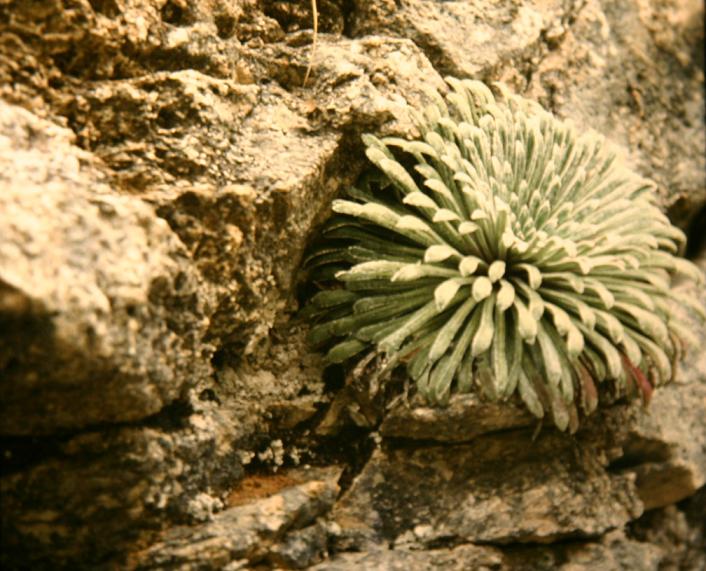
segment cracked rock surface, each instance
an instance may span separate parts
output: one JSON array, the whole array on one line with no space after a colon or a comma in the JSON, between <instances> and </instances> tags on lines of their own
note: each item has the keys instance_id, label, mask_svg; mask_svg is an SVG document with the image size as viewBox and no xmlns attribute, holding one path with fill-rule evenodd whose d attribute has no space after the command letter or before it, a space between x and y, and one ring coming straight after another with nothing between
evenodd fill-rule
<instances>
[{"instance_id":1,"label":"cracked rock surface","mask_svg":"<svg viewBox=\"0 0 706 571\"><path fill-rule=\"evenodd\" d=\"M689 252L706 272L706 173L704 116L703 4L695 0L556 0L545 1L318 0L319 34L313 54L310 0L0 0L0 443L2 447L0 563L4 569L403 569L692 570L705 568L706 452L706 359L698 350L682 366L678 382L657 391L649 407L617 402L586 421L574 437L540 426L521 409L484 403L474 396L454 398L447 409L430 408L412 397L390 403L341 368L327 368L305 342L307 328L295 315L305 293L299 270L304 251L329 213L330 202L366 169L361 133L413 136L412 108L423 106L448 74L502 82L560 116L603 133L639 172L659 182L662 207L690 236ZM694 325L694 333L706 344L703 326Z\"/></svg>"}]
</instances>

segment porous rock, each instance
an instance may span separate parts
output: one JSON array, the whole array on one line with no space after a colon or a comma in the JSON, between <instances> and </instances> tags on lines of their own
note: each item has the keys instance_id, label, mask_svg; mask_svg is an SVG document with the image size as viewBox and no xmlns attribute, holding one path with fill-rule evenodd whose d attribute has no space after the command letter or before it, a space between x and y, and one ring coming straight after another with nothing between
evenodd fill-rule
<instances>
[{"instance_id":1,"label":"porous rock","mask_svg":"<svg viewBox=\"0 0 706 571\"><path fill-rule=\"evenodd\" d=\"M16 106L0 103L0 318L3 322L0 358L3 397L0 412L0 433L21 436L81 429L95 424L134 421L152 415L179 397L183 388L209 375L211 346L204 342L209 296L187 259L185 251L166 224L142 200L115 194L90 155L72 144L73 134Z\"/></svg>"},{"instance_id":2,"label":"porous rock","mask_svg":"<svg viewBox=\"0 0 706 571\"><path fill-rule=\"evenodd\" d=\"M312 479L305 483L285 489L269 497L224 510L214 516L209 522L196 527L174 528L144 553L136 555L133 564L139 569L169 568L215 570L237 561L244 560L255 563L267 557L272 548L278 559L290 563L297 557L286 556L292 552L281 545L275 545L288 531L297 530L306 533L307 527L329 510L335 501L338 490L336 482L339 472L335 469L328 473L326 479ZM309 546L314 539L304 536Z\"/></svg>"}]
</instances>

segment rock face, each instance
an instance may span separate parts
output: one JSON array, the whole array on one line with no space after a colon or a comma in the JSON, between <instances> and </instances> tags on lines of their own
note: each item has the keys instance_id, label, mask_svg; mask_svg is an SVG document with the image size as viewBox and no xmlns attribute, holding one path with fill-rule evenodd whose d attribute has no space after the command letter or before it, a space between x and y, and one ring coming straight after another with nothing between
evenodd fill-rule
<instances>
[{"instance_id":1,"label":"rock face","mask_svg":"<svg viewBox=\"0 0 706 571\"><path fill-rule=\"evenodd\" d=\"M604 133L642 173L660 182L664 209L691 235L690 254L704 258L702 227L705 213L703 6L694 0L435 2L428 0L318 1L320 34L313 52L310 1L258 0L0 0L0 420L2 515L0 562L4 568L246 569L250 567L340 569L697 569L706 567L703 518L706 476L706 359L692 354L678 382L657 392L649 408L617 402L587 422L575 437L540 428L523 411L463 397L441 410L402 400L390 408L342 370L326 369L304 341L306 326L297 319L301 258L337 195L365 169L361 133L413 135L412 107L421 107L448 74L502 82L559 115ZM702 325L693 330L706 343Z\"/></svg>"}]
</instances>

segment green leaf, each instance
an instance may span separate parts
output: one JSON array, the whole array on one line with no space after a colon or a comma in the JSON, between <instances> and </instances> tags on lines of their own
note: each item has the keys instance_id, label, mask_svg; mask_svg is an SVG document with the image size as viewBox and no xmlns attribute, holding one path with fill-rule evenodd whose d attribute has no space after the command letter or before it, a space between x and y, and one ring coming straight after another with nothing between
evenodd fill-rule
<instances>
[{"instance_id":1,"label":"green leaf","mask_svg":"<svg viewBox=\"0 0 706 571\"><path fill-rule=\"evenodd\" d=\"M496 399L501 395L505 395L509 379L508 370L508 357L506 331L506 318L503 312L496 307L494 323L495 327L493 339L490 352L490 358L492 369Z\"/></svg>"},{"instance_id":2,"label":"green leaf","mask_svg":"<svg viewBox=\"0 0 706 571\"><path fill-rule=\"evenodd\" d=\"M424 255L424 263L435 263L444 261L450 258L455 258L460 259L461 255L453 248L445 244L441 245L433 245L427 248Z\"/></svg>"},{"instance_id":3,"label":"green leaf","mask_svg":"<svg viewBox=\"0 0 706 571\"><path fill-rule=\"evenodd\" d=\"M430 386L437 402L446 402L448 398L451 383L459 370L463 358L467 351L472 333L471 327L466 327L462 332L460 337L457 341L450 355L447 355L441 359L432 372L430 379Z\"/></svg>"},{"instance_id":4,"label":"green leaf","mask_svg":"<svg viewBox=\"0 0 706 571\"><path fill-rule=\"evenodd\" d=\"M541 286L542 282L542 276L538 268L530 264L524 263L520 263L513 266L523 270L527 273L528 278L528 282L531 288L536 290Z\"/></svg>"},{"instance_id":5,"label":"green leaf","mask_svg":"<svg viewBox=\"0 0 706 571\"><path fill-rule=\"evenodd\" d=\"M439 208L433 216L432 221L436 223L441 222L459 221L460 219L459 215L451 210L444 208Z\"/></svg>"},{"instance_id":6,"label":"green leaf","mask_svg":"<svg viewBox=\"0 0 706 571\"><path fill-rule=\"evenodd\" d=\"M422 278L433 277L457 277L457 272L450 269L432 265L419 263L405 265L398 270L391 278L391 282L404 282L417 280Z\"/></svg>"},{"instance_id":7,"label":"green leaf","mask_svg":"<svg viewBox=\"0 0 706 571\"><path fill-rule=\"evenodd\" d=\"M533 344L536 338L538 332L537 321L531 314L525 305L520 299L516 297L513 304L513 309L519 333L522 338L530 344Z\"/></svg>"},{"instance_id":8,"label":"green leaf","mask_svg":"<svg viewBox=\"0 0 706 571\"><path fill-rule=\"evenodd\" d=\"M460 274L464 277L474 275L480 266L485 264L481 259L475 256L465 256L459 264L459 270Z\"/></svg>"},{"instance_id":9,"label":"green leaf","mask_svg":"<svg viewBox=\"0 0 706 571\"><path fill-rule=\"evenodd\" d=\"M328 308L355 302L359 297L356 293L343 289L338 289L336 290L326 290L319 292L311 299L310 303L320 309Z\"/></svg>"},{"instance_id":10,"label":"green leaf","mask_svg":"<svg viewBox=\"0 0 706 571\"><path fill-rule=\"evenodd\" d=\"M481 312L481 318L478 330L473 337L471 345L471 353L474 358L487 351L492 343L494 331L493 311L495 302L494 295L491 295L484 300Z\"/></svg>"},{"instance_id":11,"label":"green leaf","mask_svg":"<svg viewBox=\"0 0 706 571\"><path fill-rule=\"evenodd\" d=\"M435 301L431 301L413 313L409 319L398 329L383 339L378 344L378 348L385 353L390 353L397 350L403 341L418 330L438 312Z\"/></svg>"},{"instance_id":12,"label":"green leaf","mask_svg":"<svg viewBox=\"0 0 706 571\"><path fill-rule=\"evenodd\" d=\"M475 301L472 299L468 299L459 307L451 318L440 330L433 343L429 353L429 358L432 362L438 360L446 351L457 333L475 306Z\"/></svg>"},{"instance_id":13,"label":"green leaf","mask_svg":"<svg viewBox=\"0 0 706 571\"><path fill-rule=\"evenodd\" d=\"M538 324L537 339L544 367L549 383L554 386L558 386L560 380L562 375L562 365L558 350L555 344L547 333L544 327L540 321Z\"/></svg>"},{"instance_id":14,"label":"green leaf","mask_svg":"<svg viewBox=\"0 0 706 571\"><path fill-rule=\"evenodd\" d=\"M437 204L427 195L421 192L415 192L408 194L404 198L402 203L413 206L432 210L436 211L438 208Z\"/></svg>"},{"instance_id":15,"label":"green leaf","mask_svg":"<svg viewBox=\"0 0 706 571\"><path fill-rule=\"evenodd\" d=\"M580 325L580 330L589 343L599 351L603 355L607 369L608 378L616 379L621 375L622 369L622 362L619 353L613 344L600 334Z\"/></svg>"},{"instance_id":16,"label":"green leaf","mask_svg":"<svg viewBox=\"0 0 706 571\"><path fill-rule=\"evenodd\" d=\"M496 260L490 264L488 271L488 277L491 282L494 283L504 276L505 272L506 266L505 262L501 260Z\"/></svg>"},{"instance_id":17,"label":"green leaf","mask_svg":"<svg viewBox=\"0 0 706 571\"><path fill-rule=\"evenodd\" d=\"M468 285L472 280L468 278L451 278L441 283L434 291L434 298L436 302L438 311L440 312L446 309L455 297L459 289L464 285Z\"/></svg>"},{"instance_id":18,"label":"green leaf","mask_svg":"<svg viewBox=\"0 0 706 571\"><path fill-rule=\"evenodd\" d=\"M489 279L484 276L480 276L474 280L472 287L472 295L475 300L479 302L488 297L492 293L493 289L492 285Z\"/></svg>"},{"instance_id":19,"label":"green leaf","mask_svg":"<svg viewBox=\"0 0 706 571\"><path fill-rule=\"evenodd\" d=\"M500 288L496 299L497 307L503 312L511 307L515 298L515 290L511 283L501 278L500 283Z\"/></svg>"},{"instance_id":20,"label":"green leaf","mask_svg":"<svg viewBox=\"0 0 706 571\"><path fill-rule=\"evenodd\" d=\"M402 262L380 261L365 262L354 266L349 270L336 273L336 278L345 282L366 280L379 279L390 279L400 270L408 265Z\"/></svg>"},{"instance_id":21,"label":"green leaf","mask_svg":"<svg viewBox=\"0 0 706 571\"><path fill-rule=\"evenodd\" d=\"M338 344L331 348L328 352L325 358L327 363L340 363L354 356L370 346L368 344L355 339L351 339Z\"/></svg>"},{"instance_id":22,"label":"green leaf","mask_svg":"<svg viewBox=\"0 0 706 571\"><path fill-rule=\"evenodd\" d=\"M521 370L519 374L519 382L518 384L520 397L527 407L530 412L536 417L540 419L544 417L544 409L539 397L532 384L523 370Z\"/></svg>"}]
</instances>

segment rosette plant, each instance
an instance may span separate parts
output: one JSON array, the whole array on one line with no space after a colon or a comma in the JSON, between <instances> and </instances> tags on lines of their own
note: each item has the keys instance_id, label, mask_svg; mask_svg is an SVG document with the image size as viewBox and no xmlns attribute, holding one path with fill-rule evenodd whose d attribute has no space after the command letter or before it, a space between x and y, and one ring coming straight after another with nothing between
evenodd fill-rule
<instances>
[{"instance_id":1,"label":"rosette plant","mask_svg":"<svg viewBox=\"0 0 706 571\"><path fill-rule=\"evenodd\" d=\"M432 403L446 403L451 393L476 391L494 402L518 397L537 418L549 413L561 430L576 424L578 406L587 414L598 406L598 383L608 382L616 394L649 397L653 388L671 380L689 332L673 312L675 303L686 304L703 317L703 309L694 299L675 295L672 285L679 274L700 283L703 275L693 264L677 256L686 239L657 207L654 184L630 171L596 132L581 134L534 103L501 89L497 99L484 83L449 79L450 92L418 115L419 140L365 136L366 155L377 169L348 191L348 199L333 201L334 213L306 264L312 280L326 288L312 298L307 311L315 323L310 335L313 344L328 347L327 360L336 364L372 351L385 357L386 371L404 363L420 394Z\"/></svg>"}]
</instances>

